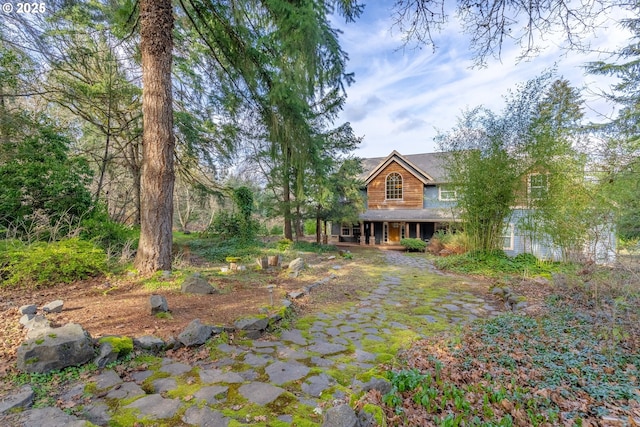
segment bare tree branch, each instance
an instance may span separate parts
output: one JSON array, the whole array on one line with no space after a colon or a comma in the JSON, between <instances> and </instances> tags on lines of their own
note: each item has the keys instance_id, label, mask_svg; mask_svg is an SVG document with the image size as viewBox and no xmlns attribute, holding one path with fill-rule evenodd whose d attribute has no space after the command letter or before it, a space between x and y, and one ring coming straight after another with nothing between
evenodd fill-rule
<instances>
[{"instance_id":1,"label":"bare tree branch","mask_svg":"<svg viewBox=\"0 0 640 427\"><path fill-rule=\"evenodd\" d=\"M444 0L396 0L394 4L394 16L393 25L403 33L403 42L407 45L413 43L437 48L436 37L448 21L447 11L454 13L461 22L464 32L470 36L469 46L473 53L477 66L484 66L489 58L502 59L504 48L513 45L520 48L519 60L534 56L552 44L571 50L589 50L588 38L609 19L611 12L615 10L629 10L637 6L622 0L612 2L603 0L581 0L574 2L567 0L458 0L447 5Z\"/></svg>"}]
</instances>

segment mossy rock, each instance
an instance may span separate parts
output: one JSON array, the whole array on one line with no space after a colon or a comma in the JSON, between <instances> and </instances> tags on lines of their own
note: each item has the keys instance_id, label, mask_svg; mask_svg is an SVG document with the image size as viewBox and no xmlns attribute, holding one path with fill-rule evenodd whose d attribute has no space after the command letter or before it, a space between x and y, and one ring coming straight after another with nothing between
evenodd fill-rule
<instances>
[{"instance_id":1,"label":"mossy rock","mask_svg":"<svg viewBox=\"0 0 640 427\"><path fill-rule=\"evenodd\" d=\"M106 336L99 339L100 344L104 343L108 343L112 346L113 350L118 352L119 356L125 356L129 354L133 349L133 341L130 337L122 336Z\"/></svg>"},{"instance_id":2,"label":"mossy rock","mask_svg":"<svg viewBox=\"0 0 640 427\"><path fill-rule=\"evenodd\" d=\"M381 407L373 404L365 404L361 411L370 414L373 416L377 426L383 427L387 427L386 418L383 411Z\"/></svg>"}]
</instances>

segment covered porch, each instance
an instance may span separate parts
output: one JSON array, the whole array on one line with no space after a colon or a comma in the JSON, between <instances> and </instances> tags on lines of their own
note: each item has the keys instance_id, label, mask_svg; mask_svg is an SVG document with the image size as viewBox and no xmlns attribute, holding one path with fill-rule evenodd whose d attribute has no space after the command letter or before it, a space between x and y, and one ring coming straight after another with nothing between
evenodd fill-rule
<instances>
[{"instance_id":1,"label":"covered porch","mask_svg":"<svg viewBox=\"0 0 640 427\"><path fill-rule=\"evenodd\" d=\"M337 237L339 242L375 246L398 246L402 238L417 238L428 242L435 232L454 220L451 210L431 208L433 209L412 209L403 210L393 209L369 210L360 215L360 220L358 224L341 224L340 233Z\"/></svg>"}]
</instances>

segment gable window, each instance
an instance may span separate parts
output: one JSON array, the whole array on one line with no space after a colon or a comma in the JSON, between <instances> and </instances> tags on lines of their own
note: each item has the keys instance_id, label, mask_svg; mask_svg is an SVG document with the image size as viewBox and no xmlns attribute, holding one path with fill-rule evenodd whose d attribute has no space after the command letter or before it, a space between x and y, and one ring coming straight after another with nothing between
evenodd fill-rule
<instances>
[{"instance_id":1,"label":"gable window","mask_svg":"<svg viewBox=\"0 0 640 427\"><path fill-rule=\"evenodd\" d=\"M512 223L508 223L510 224L505 224L502 233L500 237L503 250L514 250L514 227Z\"/></svg>"},{"instance_id":2,"label":"gable window","mask_svg":"<svg viewBox=\"0 0 640 427\"><path fill-rule=\"evenodd\" d=\"M451 187L445 186L439 186L439 200L442 201L453 201L457 200L457 194L456 190L452 189Z\"/></svg>"},{"instance_id":3,"label":"gable window","mask_svg":"<svg viewBox=\"0 0 640 427\"><path fill-rule=\"evenodd\" d=\"M548 175L544 174L533 174L528 176L528 187L529 195L531 199L540 199L544 198L547 192L548 188Z\"/></svg>"},{"instance_id":4,"label":"gable window","mask_svg":"<svg viewBox=\"0 0 640 427\"><path fill-rule=\"evenodd\" d=\"M393 172L388 175L386 179L386 200L397 200L403 198L403 181L402 177L399 173Z\"/></svg>"}]
</instances>

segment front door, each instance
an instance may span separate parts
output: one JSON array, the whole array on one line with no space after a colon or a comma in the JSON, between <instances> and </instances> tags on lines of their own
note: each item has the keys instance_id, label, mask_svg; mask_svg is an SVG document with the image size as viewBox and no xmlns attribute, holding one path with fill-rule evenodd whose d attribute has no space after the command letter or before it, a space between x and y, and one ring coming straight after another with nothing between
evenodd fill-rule
<instances>
[{"instance_id":1,"label":"front door","mask_svg":"<svg viewBox=\"0 0 640 427\"><path fill-rule=\"evenodd\" d=\"M400 242L400 238L401 224L396 222L391 222L393 223L389 223L388 243L397 244Z\"/></svg>"}]
</instances>

